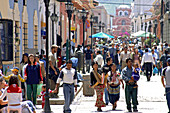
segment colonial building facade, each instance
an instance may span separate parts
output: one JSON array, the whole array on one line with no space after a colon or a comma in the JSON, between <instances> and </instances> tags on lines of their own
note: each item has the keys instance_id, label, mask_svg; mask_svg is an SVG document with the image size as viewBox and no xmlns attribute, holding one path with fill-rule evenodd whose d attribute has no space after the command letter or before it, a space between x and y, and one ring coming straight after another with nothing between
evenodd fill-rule
<instances>
[{"instance_id":1,"label":"colonial building facade","mask_svg":"<svg viewBox=\"0 0 170 113\"><path fill-rule=\"evenodd\" d=\"M22 56L22 54L28 51L28 49L32 49L34 51L38 51L38 43L39 39L38 34L38 0L0 0L0 36L1 40L0 44L1 48L1 53L0 55L3 62L3 66L5 70L6 66L7 66L10 68L12 68L14 66L19 66Z\"/></svg>"},{"instance_id":2,"label":"colonial building facade","mask_svg":"<svg viewBox=\"0 0 170 113\"><path fill-rule=\"evenodd\" d=\"M116 8L116 16L113 17L112 25L113 35L118 36L125 32L130 33L131 23L131 17L130 19L131 10L129 6L125 5L120 5L120 6Z\"/></svg>"}]
</instances>

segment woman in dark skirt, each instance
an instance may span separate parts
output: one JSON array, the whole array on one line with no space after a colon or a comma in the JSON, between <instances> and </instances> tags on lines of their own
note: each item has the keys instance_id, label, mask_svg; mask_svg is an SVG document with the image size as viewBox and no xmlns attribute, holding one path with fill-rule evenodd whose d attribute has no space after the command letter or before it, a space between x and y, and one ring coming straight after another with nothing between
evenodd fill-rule
<instances>
[{"instance_id":1,"label":"woman in dark skirt","mask_svg":"<svg viewBox=\"0 0 170 113\"><path fill-rule=\"evenodd\" d=\"M122 87L124 90L124 84L120 77L120 73L116 72L116 66L114 63L111 67L111 72L110 70L109 75L107 79L108 79L107 87L109 95L109 100L113 107L112 110L115 110L117 106L117 101L119 100L120 96L120 83L122 83Z\"/></svg>"},{"instance_id":2,"label":"woman in dark skirt","mask_svg":"<svg viewBox=\"0 0 170 113\"><path fill-rule=\"evenodd\" d=\"M102 76L99 74L101 74L99 70L98 69L98 63L97 62L93 62L92 65L93 69L91 73L90 74L91 82L90 87L95 89L96 91L97 98L95 106L97 107L97 111L101 112L102 111L101 107L105 107L106 106L103 100L103 95L105 87L105 84L102 84Z\"/></svg>"}]
</instances>

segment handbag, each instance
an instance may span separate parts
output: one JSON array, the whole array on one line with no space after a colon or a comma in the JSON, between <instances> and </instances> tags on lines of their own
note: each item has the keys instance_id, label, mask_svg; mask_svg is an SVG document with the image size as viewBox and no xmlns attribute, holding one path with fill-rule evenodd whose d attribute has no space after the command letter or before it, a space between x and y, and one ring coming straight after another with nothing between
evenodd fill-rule
<instances>
[{"instance_id":1,"label":"handbag","mask_svg":"<svg viewBox=\"0 0 170 113\"><path fill-rule=\"evenodd\" d=\"M158 70L156 66L153 70L153 74L157 74L158 72Z\"/></svg>"}]
</instances>

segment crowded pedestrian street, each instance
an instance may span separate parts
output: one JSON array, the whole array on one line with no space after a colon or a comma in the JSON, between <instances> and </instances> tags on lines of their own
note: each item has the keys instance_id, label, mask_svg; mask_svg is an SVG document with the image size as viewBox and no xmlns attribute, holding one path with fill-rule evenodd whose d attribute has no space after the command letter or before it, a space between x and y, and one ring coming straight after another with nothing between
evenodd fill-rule
<instances>
[{"instance_id":1,"label":"crowded pedestrian street","mask_svg":"<svg viewBox=\"0 0 170 113\"><path fill-rule=\"evenodd\" d=\"M166 103L166 99L164 95L165 93L164 89L162 86L161 81L161 77L159 76L154 76L150 82L147 82L145 78L145 76L141 76L141 80L139 82L138 101L139 99L139 113L167 113L168 109ZM84 96L83 93L82 89L78 95L77 95L72 104L71 107L73 113L97 113L96 109L94 106L96 100L96 96ZM111 104L110 104L103 109L103 112L106 113L128 113L126 109L125 100L125 94L123 89L121 89L120 94L120 99L118 103L117 109L114 111L111 110L112 107ZM51 108L54 113L59 112L57 113L61 113L63 109L63 105L51 105ZM37 106L37 113L41 113L41 105Z\"/></svg>"},{"instance_id":2,"label":"crowded pedestrian street","mask_svg":"<svg viewBox=\"0 0 170 113\"><path fill-rule=\"evenodd\" d=\"M0 113L102 113L170 113L170 22L170 0L0 0Z\"/></svg>"}]
</instances>

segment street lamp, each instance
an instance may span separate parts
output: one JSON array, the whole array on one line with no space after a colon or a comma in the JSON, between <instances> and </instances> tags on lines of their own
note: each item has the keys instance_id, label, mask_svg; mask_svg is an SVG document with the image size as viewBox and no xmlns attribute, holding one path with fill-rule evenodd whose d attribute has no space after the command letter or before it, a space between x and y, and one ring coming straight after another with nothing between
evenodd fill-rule
<instances>
[{"instance_id":1,"label":"street lamp","mask_svg":"<svg viewBox=\"0 0 170 113\"><path fill-rule=\"evenodd\" d=\"M79 12L82 16L83 24L83 52L84 54L85 47L84 48L85 38L85 23L87 18L87 14L88 12L84 10L86 9L81 9L83 10ZM82 73L85 74L84 63L84 55L83 56L83 69Z\"/></svg>"},{"instance_id":2,"label":"street lamp","mask_svg":"<svg viewBox=\"0 0 170 113\"><path fill-rule=\"evenodd\" d=\"M65 2L66 10L68 15L69 25L69 44L68 45L69 49L69 53L68 57L70 60L71 56L71 43L70 45L71 41L71 19L73 11L73 7L74 8L72 1L71 3L71 0L67 0L66 4Z\"/></svg>"},{"instance_id":3,"label":"street lamp","mask_svg":"<svg viewBox=\"0 0 170 113\"><path fill-rule=\"evenodd\" d=\"M52 46L54 43L54 22L57 22L58 21L58 17L56 13L55 12L55 2L54 5L54 13L52 13L52 15L50 17L52 21Z\"/></svg>"},{"instance_id":4,"label":"street lamp","mask_svg":"<svg viewBox=\"0 0 170 113\"><path fill-rule=\"evenodd\" d=\"M136 27L136 23L137 19L135 17L134 21L135 19L135 23L134 28L135 32L137 32Z\"/></svg>"},{"instance_id":5,"label":"street lamp","mask_svg":"<svg viewBox=\"0 0 170 113\"><path fill-rule=\"evenodd\" d=\"M163 20L164 22L163 17L164 10L163 12L164 8L163 9L164 5L164 0L161 0L161 15L160 19L161 27L161 32L162 44L163 44L163 23L164 25ZM162 47L162 53L163 51L163 46Z\"/></svg>"},{"instance_id":6,"label":"street lamp","mask_svg":"<svg viewBox=\"0 0 170 113\"><path fill-rule=\"evenodd\" d=\"M0 23L0 48L1 46L1 34L3 29L3 25L4 24ZM2 59L1 48L0 49L0 65L2 65Z\"/></svg>"},{"instance_id":7,"label":"street lamp","mask_svg":"<svg viewBox=\"0 0 170 113\"><path fill-rule=\"evenodd\" d=\"M102 28L101 20L98 25L99 26L99 30L101 33L101 26Z\"/></svg>"},{"instance_id":8,"label":"street lamp","mask_svg":"<svg viewBox=\"0 0 170 113\"><path fill-rule=\"evenodd\" d=\"M49 11L48 7L49 9L49 4L50 0L44 0L45 5L46 9L46 68L47 66L46 71L46 88L45 101L44 112L47 113L51 113L51 110L49 100L49 94L48 89L49 91L49 87L48 78L49 80L48 71L48 62L49 64L48 55L48 21L49 15Z\"/></svg>"},{"instance_id":9,"label":"street lamp","mask_svg":"<svg viewBox=\"0 0 170 113\"><path fill-rule=\"evenodd\" d=\"M149 28L150 36L149 34L150 42L150 44L149 42L151 48L151 30L152 24L150 20L149 24Z\"/></svg>"},{"instance_id":10,"label":"street lamp","mask_svg":"<svg viewBox=\"0 0 170 113\"><path fill-rule=\"evenodd\" d=\"M104 32L105 23L102 23L102 32Z\"/></svg>"},{"instance_id":11,"label":"street lamp","mask_svg":"<svg viewBox=\"0 0 170 113\"><path fill-rule=\"evenodd\" d=\"M146 39L146 30L147 26L146 17L147 15L148 14L144 13L145 19L145 41Z\"/></svg>"},{"instance_id":12,"label":"street lamp","mask_svg":"<svg viewBox=\"0 0 170 113\"><path fill-rule=\"evenodd\" d=\"M140 17L141 21L141 30L142 32L143 25L142 20L142 16Z\"/></svg>"},{"instance_id":13,"label":"street lamp","mask_svg":"<svg viewBox=\"0 0 170 113\"><path fill-rule=\"evenodd\" d=\"M155 26L154 30L155 34L155 40L156 38L157 34L156 36L157 30L157 25L158 23L156 18L154 22Z\"/></svg>"},{"instance_id":14,"label":"street lamp","mask_svg":"<svg viewBox=\"0 0 170 113\"><path fill-rule=\"evenodd\" d=\"M92 14L90 18L91 30L91 50L92 48L92 42L93 44L92 40L93 41L92 39L93 29L93 23L94 21L93 16Z\"/></svg>"}]
</instances>

